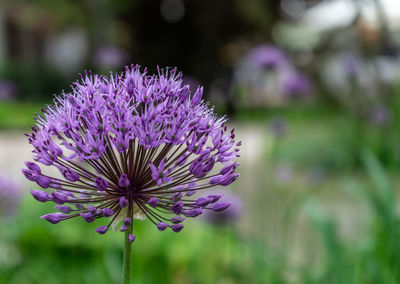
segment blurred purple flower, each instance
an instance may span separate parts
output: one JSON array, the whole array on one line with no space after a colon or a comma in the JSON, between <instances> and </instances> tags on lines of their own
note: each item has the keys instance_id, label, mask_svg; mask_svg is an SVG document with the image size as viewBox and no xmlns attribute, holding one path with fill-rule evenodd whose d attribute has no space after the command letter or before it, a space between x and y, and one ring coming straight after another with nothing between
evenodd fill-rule
<instances>
[{"instance_id":1,"label":"blurred purple flower","mask_svg":"<svg viewBox=\"0 0 400 284\"><path fill-rule=\"evenodd\" d=\"M346 53L342 55L341 59L343 68L346 75L346 76L354 78L358 73L360 67L360 63L358 58L354 55L350 53Z\"/></svg>"},{"instance_id":2,"label":"blurred purple flower","mask_svg":"<svg viewBox=\"0 0 400 284\"><path fill-rule=\"evenodd\" d=\"M48 214L40 217L53 224L79 216L89 223L101 218L110 218L107 226L99 226L96 231L100 234L106 233L112 224L114 228L123 222L120 231L130 231L129 241L135 239L132 230L133 219L149 219L161 232L168 228L176 232L183 230L182 219L174 217L170 218L166 213L188 217L195 217L206 211L220 211L228 208L230 204L218 201L219 197L208 195L193 200L190 196L195 192L201 193L212 187L230 185L240 175L235 172L238 164L235 160L239 155L240 142L235 142L235 133L225 125L226 118L219 118L202 98L203 88L199 86L194 94L189 92L189 86L182 84L182 74L175 69L158 69L158 75L148 75L146 70L141 72L140 67L131 65L124 73L108 77L95 75L87 72L75 83L72 91L54 99L54 105L42 109L43 115L36 115L37 124L28 136L29 143L33 146L34 160L43 165L56 167L64 178L54 177L45 174L37 163L25 162L26 167L22 171L26 178L37 183L41 188L54 190L49 193L43 190L31 190L32 196L40 202L52 201L57 204L55 209L61 212ZM212 172L214 165L219 165L223 168L217 172Z\"/></svg>"},{"instance_id":3,"label":"blurred purple flower","mask_svg":"<svg viewBox=\"0 0 400 284\"><path fill-rule=\"evenodd\" d=\"M255 66L269 68L267 69L273 68L277 68L288 63L284 52L277 47L270 45L259 45L251 50L249 55L250 63Z\"/></svg>"},{"instance_id":4,"label":"blurred purple flower","mask_svg":"<svg viewBox=\"0 0 400 284\"><path fill-rule=\"evenodd\" d=\"M0 80L0 100L11 100L15 99L18 91L18 87L13 81L9 80Z\"/></svg>"},{"instance_id":5,"label":"blurred purple flower","mask_svg":"<svg viewBox=\"0 0 400 284\"><path fill-rule=\"evenodd\" d=\"M311 83L309 79L306 75L299 72L289 72L283 79L283 91L286 96L291 97L300 97L306 95L307 95L307 93L311 91Z\"/></svg>"},{"instance_id":6,"label":"blurred purple flower","mask_svg":"<svg viewBox=\"0 0 400 284\"><path fill-rule=\"evenodd\" d=\"M273 135L279 138L285 136L287 133L288 128L286 120L285 120L281 118L274 118L270 120L269 124L269 128Z\"/></svg>"},{"instance_id":7,"label":"blurred purple flower","mask_svg":"<svg viewBox=\"0 0 400 284\"><path fill-rule=\"evenodd\" d=\"M21 191L19 185L2 174L0 174L0 219L2 218L11 217L15 212L20 202L21 196Z\"/></svg>"},{"instance_id":8,"label":"blurred purple flower","mask_svg":"<svg viewBox=\"0 0 400 284\"><path fill-rule=\"evenodd\" d=\"M383 126L387 126L390 124L391 120L391 113L389 109L385 106L377 106L372 109L370 113L370 120L372 124L382 127Z\"/></svg>"},{"instance_id":9,"label":"blurred purple flower","mask_svg":"<svg viewBox=\"0 0 400 284\"><path fill-rule=\"evenodd\" d=\"M293 172L292 167L285 165L279 165L276 172L276 177L279 181L284 182L289 182L293 177Z\"/></svg>"},{"instance_id":10,"label":"blurred purple flower","mask_svg":"<svg viewBox=\"0 0 400 284\"><path fill-rule=\"evenodd\" d=\"M213 211L206 211L204 214L204 218L206 221L216 225L226 225L230 224L238 219L241 215L243 211L243 204L239 196L231 191L214 190L211 195L218 196L223 196L219 200L220 203L225 204L231 204L228 208L224 210L219 212Z\"/></svg>"},{"instance_id":11,"label":"blurred purple flower","mask_svg":"<svg viewBox=\"0 0 400 284\"><path fill-rule=\"evenodd\" d=\"M95 51L94 62L101 68L118 68L124 65L129 61L130 57L128 53L123 49L119 48L115 46L103 46L98 48L96 52Z\"/></svg>"}]
</instances>

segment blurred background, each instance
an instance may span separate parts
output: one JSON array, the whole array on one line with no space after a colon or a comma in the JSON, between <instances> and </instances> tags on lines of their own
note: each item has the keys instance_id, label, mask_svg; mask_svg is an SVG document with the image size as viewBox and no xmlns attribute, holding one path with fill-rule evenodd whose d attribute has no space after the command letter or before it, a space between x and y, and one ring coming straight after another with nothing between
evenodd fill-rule
<instances>
[{"instance_id":1,"label":"blurred background","mask_svg":"<svg viewBox=\"0 0 400 284\"><path fill-rule=\"evenodd\" d=\"M34 123L33 114L64 90L68 91L72 83L85 68L100 73L121 72L126 64L135 63L147 67L151 74L157 67L176 66L183 72L185 83L195 89L199 84L205 86L205 95L220 115L228 115L242 144L238 181L223 191L233 204L227 212L204 217L189 223L181 233L159 232L148 222L138 222L135 228L137 239L133 247L133 281L139 283L400 283L399 185L400 153L400 0L155 0L74 0L0 0L0 283L119 283L122 265L123 234L113 233L100 236L93 231L98 226L79 219L53 226L38 217L53 210L50 205L37 203L29 194L30 185L20 174L24 161L31 159L31 148L23 135Z\"/></svg>"}]
</instances>

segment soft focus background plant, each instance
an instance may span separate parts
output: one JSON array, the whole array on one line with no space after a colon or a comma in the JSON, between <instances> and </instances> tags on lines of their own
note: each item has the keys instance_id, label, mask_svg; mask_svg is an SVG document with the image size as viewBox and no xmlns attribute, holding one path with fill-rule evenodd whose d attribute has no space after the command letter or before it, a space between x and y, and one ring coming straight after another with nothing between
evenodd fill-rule
<instances>
[{"instance_id":1,"label":"soft focus background plant","mask_svg":"<svg viewBox=\"0 0 400 284\"><path fill-rule=\"evenodd\" d=\"M50 211L50 205L35 206L19 170L32 155L23 135L33 123L32 115L75 80L76 74L86 68L101 73L121 71L125 64L137 63L156 71L156 66L177 66L185 75L185 82L195 90L198 84L204 85L206 99L216 106L217 114L229 114L231 127L236 127L238 140L243 140L238 181L230 187L232 201L239 200L231 213L219 219L209 216L187 223L187 228L178 235L168 232L159 235L150 224L138 221L138 234L147 237L133 247L133 282L146 283L398 283L400 279L399 215L400 123L400 2L392 0L247 0L213 1L209 0L99 1L3 0L0 6L0 174L21 189L20 198L7 216L0 216L0 283L119 283L122 253L122 235L110 234L100 237L94 232L96 225L82 222L66 222L61 226L52 226L38 217ZM13 195L0 187L0 192L12 200Z\"/></svg>"}]
</instances>

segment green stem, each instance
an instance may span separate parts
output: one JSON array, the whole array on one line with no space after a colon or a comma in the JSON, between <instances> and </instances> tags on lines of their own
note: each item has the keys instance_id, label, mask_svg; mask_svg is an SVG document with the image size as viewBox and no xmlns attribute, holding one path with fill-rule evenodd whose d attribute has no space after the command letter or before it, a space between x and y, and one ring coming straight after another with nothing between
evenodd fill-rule
<instances>
[{"instance_id":1,"label":"green stem","mask_svg":"<svg viewBox=\"0 0 400 284\"><path fill-rule=\"evenodd\" d=\"M123 272L123 279L122 284L129 284L130 282L130 277L131 257L131 243L129 240L129 234L130 230L126 230L125 233L125 238L124 253Z\"/></svg>"}]
</instances>

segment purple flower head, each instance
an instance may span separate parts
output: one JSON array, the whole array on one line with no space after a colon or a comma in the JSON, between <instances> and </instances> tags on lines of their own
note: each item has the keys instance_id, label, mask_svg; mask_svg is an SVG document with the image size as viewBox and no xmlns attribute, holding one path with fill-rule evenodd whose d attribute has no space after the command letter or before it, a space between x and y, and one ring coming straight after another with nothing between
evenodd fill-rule
<instances>
[{"instance_id":1,"label":"purple flower head","mask_svg":"<svg viewBox=\"0 0 400 284\"><path fill-rule=\"evenodd\" d=\"M96 231L97 232L100 234L104 234L108 231L108 227L106 226L101 226L97 228Z\"/></svg>"},{"instance_id":2,"label":"purple flower head","mask_svg":"<svg viewBox=\"0 0 400 284\"><path fill-rule=\"evenodd\" d=\"M224 203L220 202L221 203L215 203L213 207L213 210L217 212L223 211L224 210L228 208L229 206L230 208L231 203L229 202Z\"/></svg>"},{"instance_id":3,"label":"purple flower head","mask_svg":"<svg viewBox=\"0 0 400 284\"><path fill-rule=\"evenodd\" d=\"M160 163L158 167L157 167L151 163L150 166L152 172L152 176L153 180L157 181L157 185L161 186L164 183L170 182L172 180L169 176L168 178L169 172L170 171L165 171L165 164L166 162L165 157Z\"/></svg>"},{"instance_id":4,"label":"purple flower head","mask_svg":"<svg viewBox=\"0 0 400 284\"><path fill-rule=\"evenodd\" d=\"M36 181L37 175L38 174L36 174L32 171L28 169L22 169L22 172L27 179L31 181Z\"/></svg>"},{"instance_id":5,"label":"purple flower head","mask_svg":"<svg viewBox=\"0 0 400 284\"><path fill-rule=\"evenodd\" d=\"M51 179L45 176L39 175L35 178L36 183L41 187L45 189L46 189L47 187L48 189L51 184Z\"/></svg>"},{"instance_id":6,"label":"purple flower head","mask_svg":"<svg viewBox=\"0 0 400 284\"><path fill-rule=\"evenodd\" d=\"M121 175L119 179L118 184L121 187L129 187L130 183L128 176L124 173L122 174Z\"/></svg>"},{"instance_id":7,"label":"purple flower head","mask_svg":"<svg viewBox=\"0 0 400 284\"><path fill-rule=\"evenodd\" d=\"M201 208L192 208L194 209L187 210L184 212L185 216L190 217L196 217L202 214L203 212Z\"/></svg>"},{"instance_id":8,"label":"purple flower head","mask_svg":"<svg viewBox=\"0 0 400 284\"><path fill-rule=\"evenodd\" d=\"M66 180L71 182L75 182L79 180L79 174L71 168L62 167L61 166L60 171Z\"/></svg>"},{"instance_id":9,"label":"purple flower head","mask_svg":"<svg viewBox=\"0 0 400 284\"><path fill-rule=\"evenodd\" d=\"M97 177L95 181L95 183L99 191L105 191L108 187L108 183L105 179L101 177Z\"/></svg>"},{"instance_id":10,"label":"purple flower head","mask_svg":"<svg viewBox=\"0 0 400 284\"><path fill-rule=\"evenodd\" d=\"M67 214L71 213L72 209L70 206L66 205L57 205L56 204L55 209L63 213Z\"/></svg>"},{"instance_id":11,"label":"purple flower head","mask_svg":"<svg viewBox=\"0 0 400 284\"><path fill-rule=\"evenodd\" d=\"M51 193L51 197L52 201L53 201L57 204L63 204L67 201L68 197L66 194L56 191Z\"/></svg>"},{"instance_id":12,"label":"purple flower head","mask_svg":"<svg viewBox=\"0 0 400 284\"><path fill-rule=\"evenodd\" d=\"M130 226L131 224L131 219L128 217L126 217L123 222L126 226Z\"/></svg>"},{"instance_id":13,"label":"purple flower head","mask_svg":"<svg viewBox=\"0 0 400 284\"><path fill-rule=\"evenodd\" d=\"M0 175L0 219L5 218L12 217L15 212L20 202L21 193L19 185L13 181L1 174Z\"/></svg>"},{"instance_id":14,"label":"purple flower head","mask_svg":"<svg viewBox=\"0 0 400 284\"><path fill-rule=\"evenodd\" d=\"M157 206L158 202L158 198L157 197L153 197L151 198L150 198L148 202L147 201L148 205L149 205L154 208Z\"/></svg>"},{"instance_id":15,"label":"purple flower head","mask_svg":"<svg viewBox=\"0 0 400 284\"><path fill-rule=\"evenodd\" d=\"M45 202L51 200L51 198L47 192L40 190L31 190L31 195L37 200L41 202Z\"/></svg>"},{"instance_id":16,"label":"purple flower head","mask_svg":"<svg viewBox=\"0 0 400 284\"><path fill-rule=\"evenodd\" d=\"M61 213L50 213L52 214L47 214L40 217L45 220L53 224L57 224L58 223L64 219L65 215Z\"/></svg>"},{"instance_id":17,"label":"purple flower head","mask_svg":"<svg viewBox=\"0 0 400 284\"><path fill-rule=\"evenodd\" d=\"M130 204L129 203L128 199L124 196L122 196L119 200L119 206L121 209L126 207Z\"/></svg>"},{"instance_id":18,"label":"purple flower head","mask_svg":"<svg viewBox=\"0 0 400 284\"><path fill-rule=\"evenodd\" d=\"M85 212L87 213L81 212L80 215L83 219L89 223L93 222L96 219L94 215L90 212Z\"/></svg>"},{"instance_id":19,"label":"purple flower head","mask_svg":"<svg viewBox=\"0 0 400 284\"><path fill-rule=\"evenodd\" d=\"M174 203L174 204L171 208L172 212L176 214L180 214L182 210L183 206L184 205L182 201L181 201Z\"/></svg>"},{"instance_id":20,"label":"purple flower head","mask_svg":"<svg viewBox=\"0 0 400 284\"><path fill-rule=\"evenodd\" d=\"M111 217L115 213L112 209L108 208L106 208L106 207L102 209L102 213L104 217Z\"/></svg>"},{"instance_id":21,"label":"purple flower head","mask_svg":"<svg viewBox=\"0 0 400 284\"><path fill-rule=\"evenodd\" d=\"M132 234L129 234L128 238L131 243L136 239L136 236Z\"/></svg>"},{"instance_id":22,"label":"purple flower head","mask_svg":"<svg viewBox=\"0 0 400 284\"><path fill-rule=\"evenodd\" d=\"M39 166L35 163L27 161L26 163L25 161L25 164L28 169L28 170L37 175L40 175L41 174L41 170Z\"/></svg>"},{"instance_id":23,"label":"purple flower head","mask_svg":"<svg viewBox=\"0 0 400 284\"><path fill-rule=\"evenodd\" d=\"M207 197L200 197L198 200L197 198L196 205L200 207L204 207L208 205L210 202L211 204L212 199L210 199Z\"/></svg>"},{"instance_id":24,"label":"purple flower head","mask_svg":"<svg viewBox=\"0 0 400 284\"><path fill-rule=\"evenodd\" d=\"M171 222L175 224L183 222L185 219L184 217L176 216L171 218Z\"/></svg>"},{"instance_id":25,"label":"purple flower head","mask_svg":"<svg viewBox=\"0 0 400 284\"><path fill-rule=\"evenodd\" d=\"M169 225L169 224L162 222L161 222L156 225L159 231L163 231L170 226Z\"/></svg>"},{"instance_id":26,"label":"purple flower head","mask_svg":"<svg viewBox=\"0 0 400 284\"><path fill-rule=\"evenodd\" d=\"M249 57L251 65L258 66L268 68L268 69L277 68L288 63L284 52L275 46L269 45L260 45L253 48L250 52Z\"/></svg>"},{"instance_id":27,"label":"purple flower head","mask_svg":"<svg viewBox=\"0 0 400 284\"><path fill-rule=\"evenodd\" d=\"M182 224L178 223L179 224L175 224L171 225L171 229L175 232L180 232L183 228L184 226Z\"/></svg>"},{"instance_id":28,"label":"purple flower head","mask_svg":"<svg viewBox=\"0 0 400 284\"><path fill-rule=\"evenodd\" d=\"M229 130L225 124L225 118L219 118L202 98L203 89L199 87L195 92L190 92L190 88L182 83L182 75L174 69L159 69L157 75L150 75L140 70L139 66L129 66L124 73L104 77L87 72L73 86L72 91L54 99L54 105L46 107L41 115L35 117L37 124L28 135L28 141L32 145L35 163L27 162L23 173L26 178L51 191L33 189L32 194L39 202L52 201L57 204L56 209L64 213L47 214L42 218L53 223L79 216L88 222L94 222L97 218L109 222L95 230L101 234L106 233L110 227L115 228L121 224L120 230L130 233L130 241L135 238L132 232L136 219L149 219L161 231L169 228L176 233L183 229L184 216L195 217L207 211L218 211L226 209L229 205L220 201L221 196L206 194L209 188L220 185L226 186L235 181L239 174L235 172L238 165L235 160L239 155L240 143L236 143L234 130ZM46 173L48 167L57 167L63 176L54 177ZM190 197L196 193L200 195L196 198ZM220 171L213 169L217 164Z\"/></svg>"}]
</instances>

